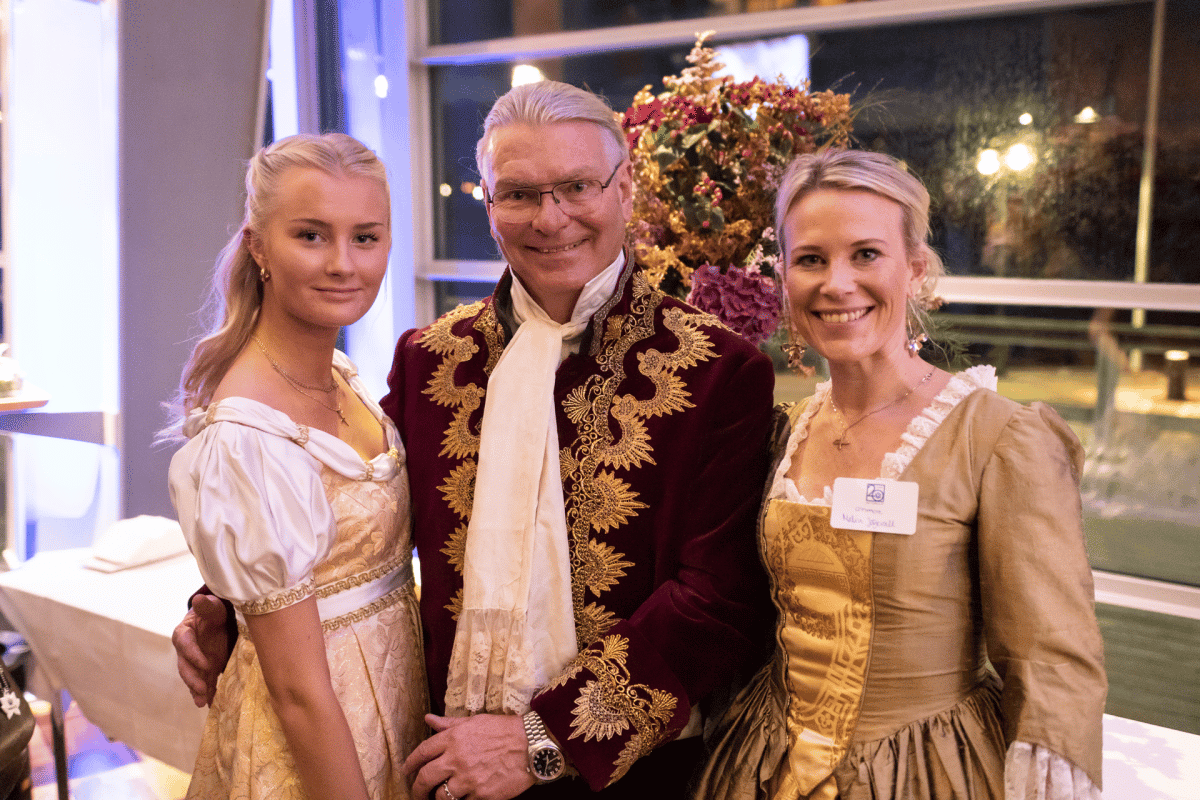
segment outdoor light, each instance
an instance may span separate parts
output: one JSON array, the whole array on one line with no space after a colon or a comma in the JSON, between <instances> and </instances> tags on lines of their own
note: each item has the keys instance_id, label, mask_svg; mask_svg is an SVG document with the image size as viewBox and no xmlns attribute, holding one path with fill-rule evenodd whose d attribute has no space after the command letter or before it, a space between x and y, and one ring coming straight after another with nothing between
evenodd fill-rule
<instances>
[{"instance_id":1,"label":"outdoor light","mask_svg":"<svg viewBox=\"0 0 1200 800\"><path fill-rule=\"evenodd\" d=\"M1034 154L1030 148L1025 144L1021 143L1017 143L1008 148L1004 157L1004 164L1014 171L1021 171L1031 166L1036 159Z\"/></svg>"},{"instance_id":2,"label":"outdoor light","mask_svg":"<svg viewBox=\"0 0 1200 800\"><path fill-rule=\"evenodd\" d=\"M1074 118L1075 122L1085 124L1095 123L1100 117L1092 107L1088 106L1081 110Z\"/></svg>"},{"instance_id":3,"label":"outdoor light","mask_svg":"<svg viewBox=\"0 0 1200 800\"><path fill-rule=\"evenodd\" d=\"M442 183L439 187L439 192L442 197L449 197L452 193L452 187L446 183Z\"/></svg>"},{"instance_id":4,"label":"outdoor light","mask_svg":"<svg viewBox=\"0 0 1200 800\"><path fill-rule=\"evenodd\" d=\"M1027 112L1022 114L1021 114L1018 120L1021 125L1029 125L1032 123L1033 119L1032 115Z\"/></svg>"},{"instance_id":5,"label":"outdoor light","mask_svg":"<svg viewBox=\"0 0 1200 800\"><path fill-rule=\"evenodd\" d=\"M992 175L999 171L1000 167L1000 162L998 150L988 148L980 152L976 167L979 172L984 175Z\"/></svg>"},{"instance_id":6,"label":"outdoor light","mask_svg":"<svg viewBox=\"0 0 1200 800\"><path fill-rule=\"evenodd\" d=\"M1168 379L1167 400L1180 401L1186 400L1186 375L1189 352L1185 350L1169 350L1164 353L1165 367L1164 371Z\"/></svg>"}]
</instances>

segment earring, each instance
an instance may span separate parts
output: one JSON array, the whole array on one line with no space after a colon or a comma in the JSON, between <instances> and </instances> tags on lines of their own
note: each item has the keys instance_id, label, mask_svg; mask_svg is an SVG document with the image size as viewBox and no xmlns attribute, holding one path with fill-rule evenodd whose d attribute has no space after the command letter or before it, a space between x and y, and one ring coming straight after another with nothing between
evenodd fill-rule
<instances>
[{"instance_id":1,"label":"earring","mask_svg":"<svg viewBox=\"0 0 1200 800\"><path fill-rule=\"evenodd\" d=\"M802 360L807 350L807 346L795 333L792 326L789 321L786 330L786 339L781 348L787 357L787 364L790 369L797 370L803 370Z\"/></svg>"},{"instance_id":2,"label":"earring","mask_svg":"<svg viewBox=\"0 0 1200 800\"><path fill-rule=\"evenodd\" d=\"M265 283L270 280L271 276L269 272L264 266L260 266L260 278L261 282Z\"/></svg>"},{"instance_id":3,"label":"earring","mask_svg":"<svg viewBox=\"0 0 1200 800\"><path fill-rule=\"evenodd\" d=\"M915 301L909 297L909 305L906 317L906 348L912 356L916 356L922 348L924 342L928 341L928 337L920 323L920 319L915 310Z\"/></svg>"}]
</instances>

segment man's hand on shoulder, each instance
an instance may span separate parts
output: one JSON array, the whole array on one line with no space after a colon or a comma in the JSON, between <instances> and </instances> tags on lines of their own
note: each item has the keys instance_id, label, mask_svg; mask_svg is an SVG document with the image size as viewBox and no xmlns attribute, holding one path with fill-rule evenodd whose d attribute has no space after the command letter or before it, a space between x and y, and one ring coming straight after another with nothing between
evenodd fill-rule
<instances>
[{"instance_id":1,"label":"man's hand on shoulder","mask_svg":"<svg viewBox=\"0 0 1200 800\"><path fill-rule=\"evenodd\" d=\"M227 612L222 601L213 595L198 594L193 597L191 608L173 632L172 642L176 651L178 672L191 693L197 708L211 704L215 693L217 681L230 656L225 629Z\"/></svg>"},{"instance_id":2,"label":"man's hand on shoulder","mask_svg":"<svg viewBox=\"0 0 1200 800\"><path fill-rule=\"evenodd\" d=\"M404 769L413 784L412 797L423 798L446 782L450 795L456 797L469 797L473 800L507 800L520 794L535 783L528 769L528 745L521 717L513 715L481 714L470 717L444 717L428 714L425 721L435 730L434 735L418 746L405 762ZM439 792L437 800L450 800Z\"/></svg>"}]
</instances>

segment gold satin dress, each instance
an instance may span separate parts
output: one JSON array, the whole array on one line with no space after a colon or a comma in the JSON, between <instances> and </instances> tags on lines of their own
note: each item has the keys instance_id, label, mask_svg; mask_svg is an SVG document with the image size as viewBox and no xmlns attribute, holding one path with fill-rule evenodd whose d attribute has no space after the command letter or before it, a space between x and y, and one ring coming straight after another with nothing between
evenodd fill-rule
<instances>
[{"instance_id":1,"label":"gold satin dress","mask_svg":"<svg viewBox=\"0 0 1200 800\"><path fill-rule=\"evenodd\" d=\"M694 796L706 800L1002 800L1006 753L1013 740L1043 745L1087 771L1098 786L1105 687L1102 645L1092 609L1092 583L1079 520L1077 478L1083 452L1065 424L1045 406L1022 407L980 387L978 367L961 375L909 426L897 451L885 457L881 477L918 483L918 530L913 536L833 529L827 499L803 499L785 473L823 392L789 413L792 429L760 519L759 544L778 614L775 654L737 698L710 738L714 752Z\"/></svg>"}]
</instances>

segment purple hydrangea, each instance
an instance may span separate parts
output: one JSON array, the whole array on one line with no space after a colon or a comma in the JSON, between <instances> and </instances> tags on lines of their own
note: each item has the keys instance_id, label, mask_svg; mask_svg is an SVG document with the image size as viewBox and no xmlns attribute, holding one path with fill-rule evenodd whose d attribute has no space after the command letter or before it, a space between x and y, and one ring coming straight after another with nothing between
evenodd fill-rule
<instances>
[{"instance_id":1,"label":"purple hydrangea","mask_svg":"<svg viewBox=\"0 0 1200 800\"><path fill-rule=\"evenodd\" d=\"M712 314L757 347L768 340L777 328L780 317L780 303L774 280L768 277L749 273L741 268L733 267L723 273L715 266L705 264L693 272L691 288L687 301L701 310Z\"/></svg>"}]
</instances>

